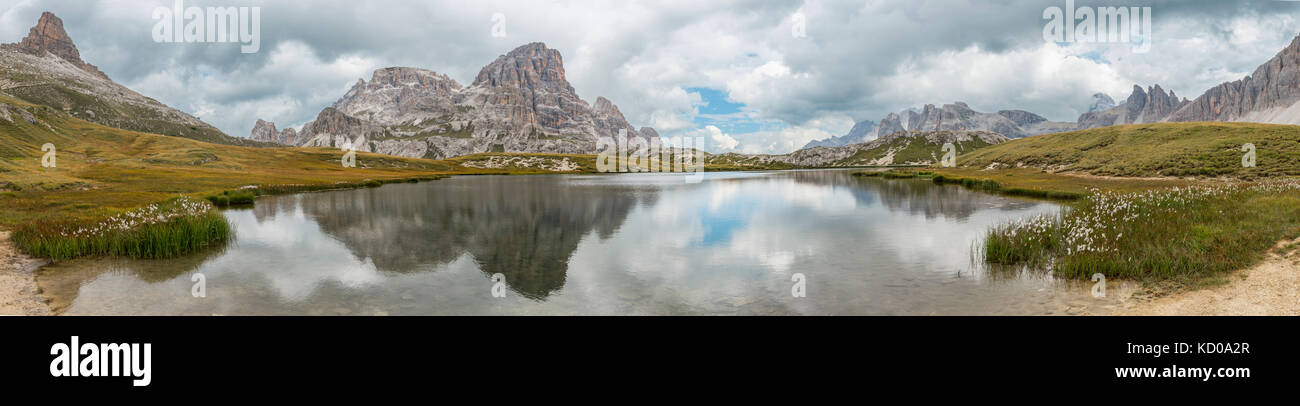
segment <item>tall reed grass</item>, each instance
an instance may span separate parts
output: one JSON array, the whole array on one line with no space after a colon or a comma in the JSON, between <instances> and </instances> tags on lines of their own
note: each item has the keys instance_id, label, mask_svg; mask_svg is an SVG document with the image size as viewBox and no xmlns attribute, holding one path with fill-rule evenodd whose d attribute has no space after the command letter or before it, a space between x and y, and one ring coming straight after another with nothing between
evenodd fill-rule
<instances>
[{"instance_id":1,"label":"tall reed grass","mask_svg":"<svg viewBox=\"0 0 1300 406\"><path fill-rule=\"evenodd\" d=\"M177 198L168 201L117 214L98 221L35 221L18 226L13 234L13 241L18 248L30 255L58 261L87 256L119 256L141 259L156 259L176 257L226 243L234 232L228 221L207 202L186 198Z\"/></svg>"},{"instance_id":2,"label":"tall reed grass","mask_svg":"<svg viewBox=\"0 0 1300 406\"><path fill-rule=\"evenodd\" d=\"M1257 261L1280 240L1300 237L1300 181L1289 179L1255 184L1232 183L1220 185L1160 189L1135 193L1120 193L1096 191L1056 215L1034 217L994 227L987 233L983 247L985 260L992 263L1021 264L1052 270L1057 276L1087 278L1094 274L1143 280L1177 280L1190 281L1246 267Z\"/></svg>"}]
</instances>

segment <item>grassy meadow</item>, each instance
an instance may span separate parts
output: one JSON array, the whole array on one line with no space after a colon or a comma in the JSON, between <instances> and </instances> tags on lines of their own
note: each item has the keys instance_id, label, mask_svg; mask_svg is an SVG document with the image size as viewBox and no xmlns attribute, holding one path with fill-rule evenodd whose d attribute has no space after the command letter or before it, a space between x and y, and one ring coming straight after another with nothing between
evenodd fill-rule
<instances>
[{"instance_id":1,"label":"grassy meadow","mask_svg":"<svg viewBox=\"0 0 1300 406\"><path fill-rule=\"evenodd\" d=\"M117 255L141 258L161 258L184 254L227 239L231 231L214 208L251 204L257 195L377 186L386 183L436 180L451 174L537 173L533 170L485 169L462 166L463 160L434 161L365 153L356 154L356 168L342 167L343 152L332 148L260 148L213 144L182 138L120 130L83 121L60 111L0 96L10 112L27 111L35 123L13 113L8 121L0 117L0 228L14 230L14 243L26 253L44 258L65 259L90 255ZM141 224L96 235L68 235L67 230L102 227L138 211L166 208L181 200L202 202L206 209L167 215L169 221ZM55 145L55 167L42 167L43 144ZM574 156L593 162L595 157Z\"/></svg>"},{"instance_id":2,"label":"grassy meadow","mask_svg":"<svg viewBox=\"0 0 1300 406\"><path fill-rule=\"evenodd\" d=\"M1300 167L1300 126L1240 123L1165 123L1114 127L1030 137L988 147L959 156L957 168L926 168L935 183L953 183L997 193L1034 197L1073 196L1061 215L1021 220L989 229L982 247L984 260L993 263L1022 265L1052 271L1059 276L1086 279L1095 274L1144 281L1172 281L1187 285L1217 280L1230 271L1252 266L1280 241L1300 238ZM1242 144L1251 143L1256 147L1256 168L1242 166Z\"/></svg>"},{"instance_id":3,"label":"grassy meadow","mask_svg":"<svg viewBox=\"0 0 1300 406\"><path fill-rule=\"evenodd\" d=\"M0 227L12 228L29 221L78 220L102 219L116 213L183 196L201 199L228 190L265 185L310 185L326 187L331 185L410 178L429 178L464 170L453 163L358 153L355 168L346 168L341 165L342 151L326 148L259 148L211 144L188 139L120 130L89 123L45 107L35 106L0 97L0 102L30 111L37 122L31 123L16 116L10 121L0 119L0 217ZM45 142L56 146L56 167L42 167L42 146Z\"/></svg>"},{"instance_id":4,"label":"grassy meadow","mask_svg":"<svg viewBox=\"0 0 1300 406\"><path fill-rule=\"evenodd\" d=\"M1067 172L1116 177L1228 177L1240 179L1286 176L1300 176L1300 126L1247 123L1214 123L1164 123L1116 126L1028 137L964 153L959 156L958 166L977 169L1029 167L1055 172ZM1255 145L1256 166L1248 168L1242 165L1244 144Z\"/></svg>"}]
</instances>

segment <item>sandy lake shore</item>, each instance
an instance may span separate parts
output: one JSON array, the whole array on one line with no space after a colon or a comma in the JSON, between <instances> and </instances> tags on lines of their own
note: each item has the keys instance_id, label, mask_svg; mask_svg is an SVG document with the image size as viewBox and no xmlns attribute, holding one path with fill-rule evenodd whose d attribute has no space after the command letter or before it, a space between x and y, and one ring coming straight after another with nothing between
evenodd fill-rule
<instances>
[{"instance_id":1,"label":"sandy lake shore","mask_svg":"<svg viewBox=\"0 0 1300 406\"><path fill-rule=\"evenodd\" d=\"M10 232L0 230L0 315L53 315L35 281L35 270L46 262L33 259L19 253L9 239Z\"/></svg>"},{"instance_id":2,"label":"sandy lake shore","mask_svg":"<svg viewBox=\"0 0 1300 406\"><path fill-rule=\"evenodd\" d=\"M1236 271L1227 276L1228 283L1211 287L1174 293L1167 296L1145 299L1137 299L1115 314L1124 315L1300 315L1300 252L1293 247L1288 252L1280 253L1271 250L1264 261L1249 269ZM1277 247L1287 246L1287 241Z\"/></svg>"}]
</instances>

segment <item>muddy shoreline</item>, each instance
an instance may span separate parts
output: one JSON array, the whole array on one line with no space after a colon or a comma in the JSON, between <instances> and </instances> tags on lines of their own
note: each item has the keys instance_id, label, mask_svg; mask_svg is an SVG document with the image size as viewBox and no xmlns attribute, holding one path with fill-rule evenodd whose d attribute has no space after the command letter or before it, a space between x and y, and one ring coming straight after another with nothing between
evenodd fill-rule
<instances>
[{"instance_id":1,"label":"muddy shoreline","mask_svg":"<svg viewBox=\"0 0 1300 406\"><path fill-rule=\"evenodd\" d=\"M53 314L48 304L48 300L42 293L35 280L35 271L49 262L31 258L18 252L9 239L10 231L0 231L0 315L47 316Z\"/></svg>"}]
</instances>

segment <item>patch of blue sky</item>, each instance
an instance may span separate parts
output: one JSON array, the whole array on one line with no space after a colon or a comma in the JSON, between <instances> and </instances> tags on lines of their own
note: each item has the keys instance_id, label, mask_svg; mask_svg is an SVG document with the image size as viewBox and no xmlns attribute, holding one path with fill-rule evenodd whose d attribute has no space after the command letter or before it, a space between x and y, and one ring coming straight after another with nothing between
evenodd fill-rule
<instances>
[{"instance_id":1,"label":"patch of blue sky","mask_svg":"<svg viewBox=\"0 0 1300 406\"><path fill-rule=\"evenodd\" d=\"M693 122L697 128L701 128L712 125L729 134L741 134L784 129L787 125L782 122L774 120L761 120L755 119L743 109L746 105L729 100L727 94L720 90L708 88L695 87L686 89L687 91L700 95L702 102L698 109L698 113Z\"/></svg>"}]
</instances>

